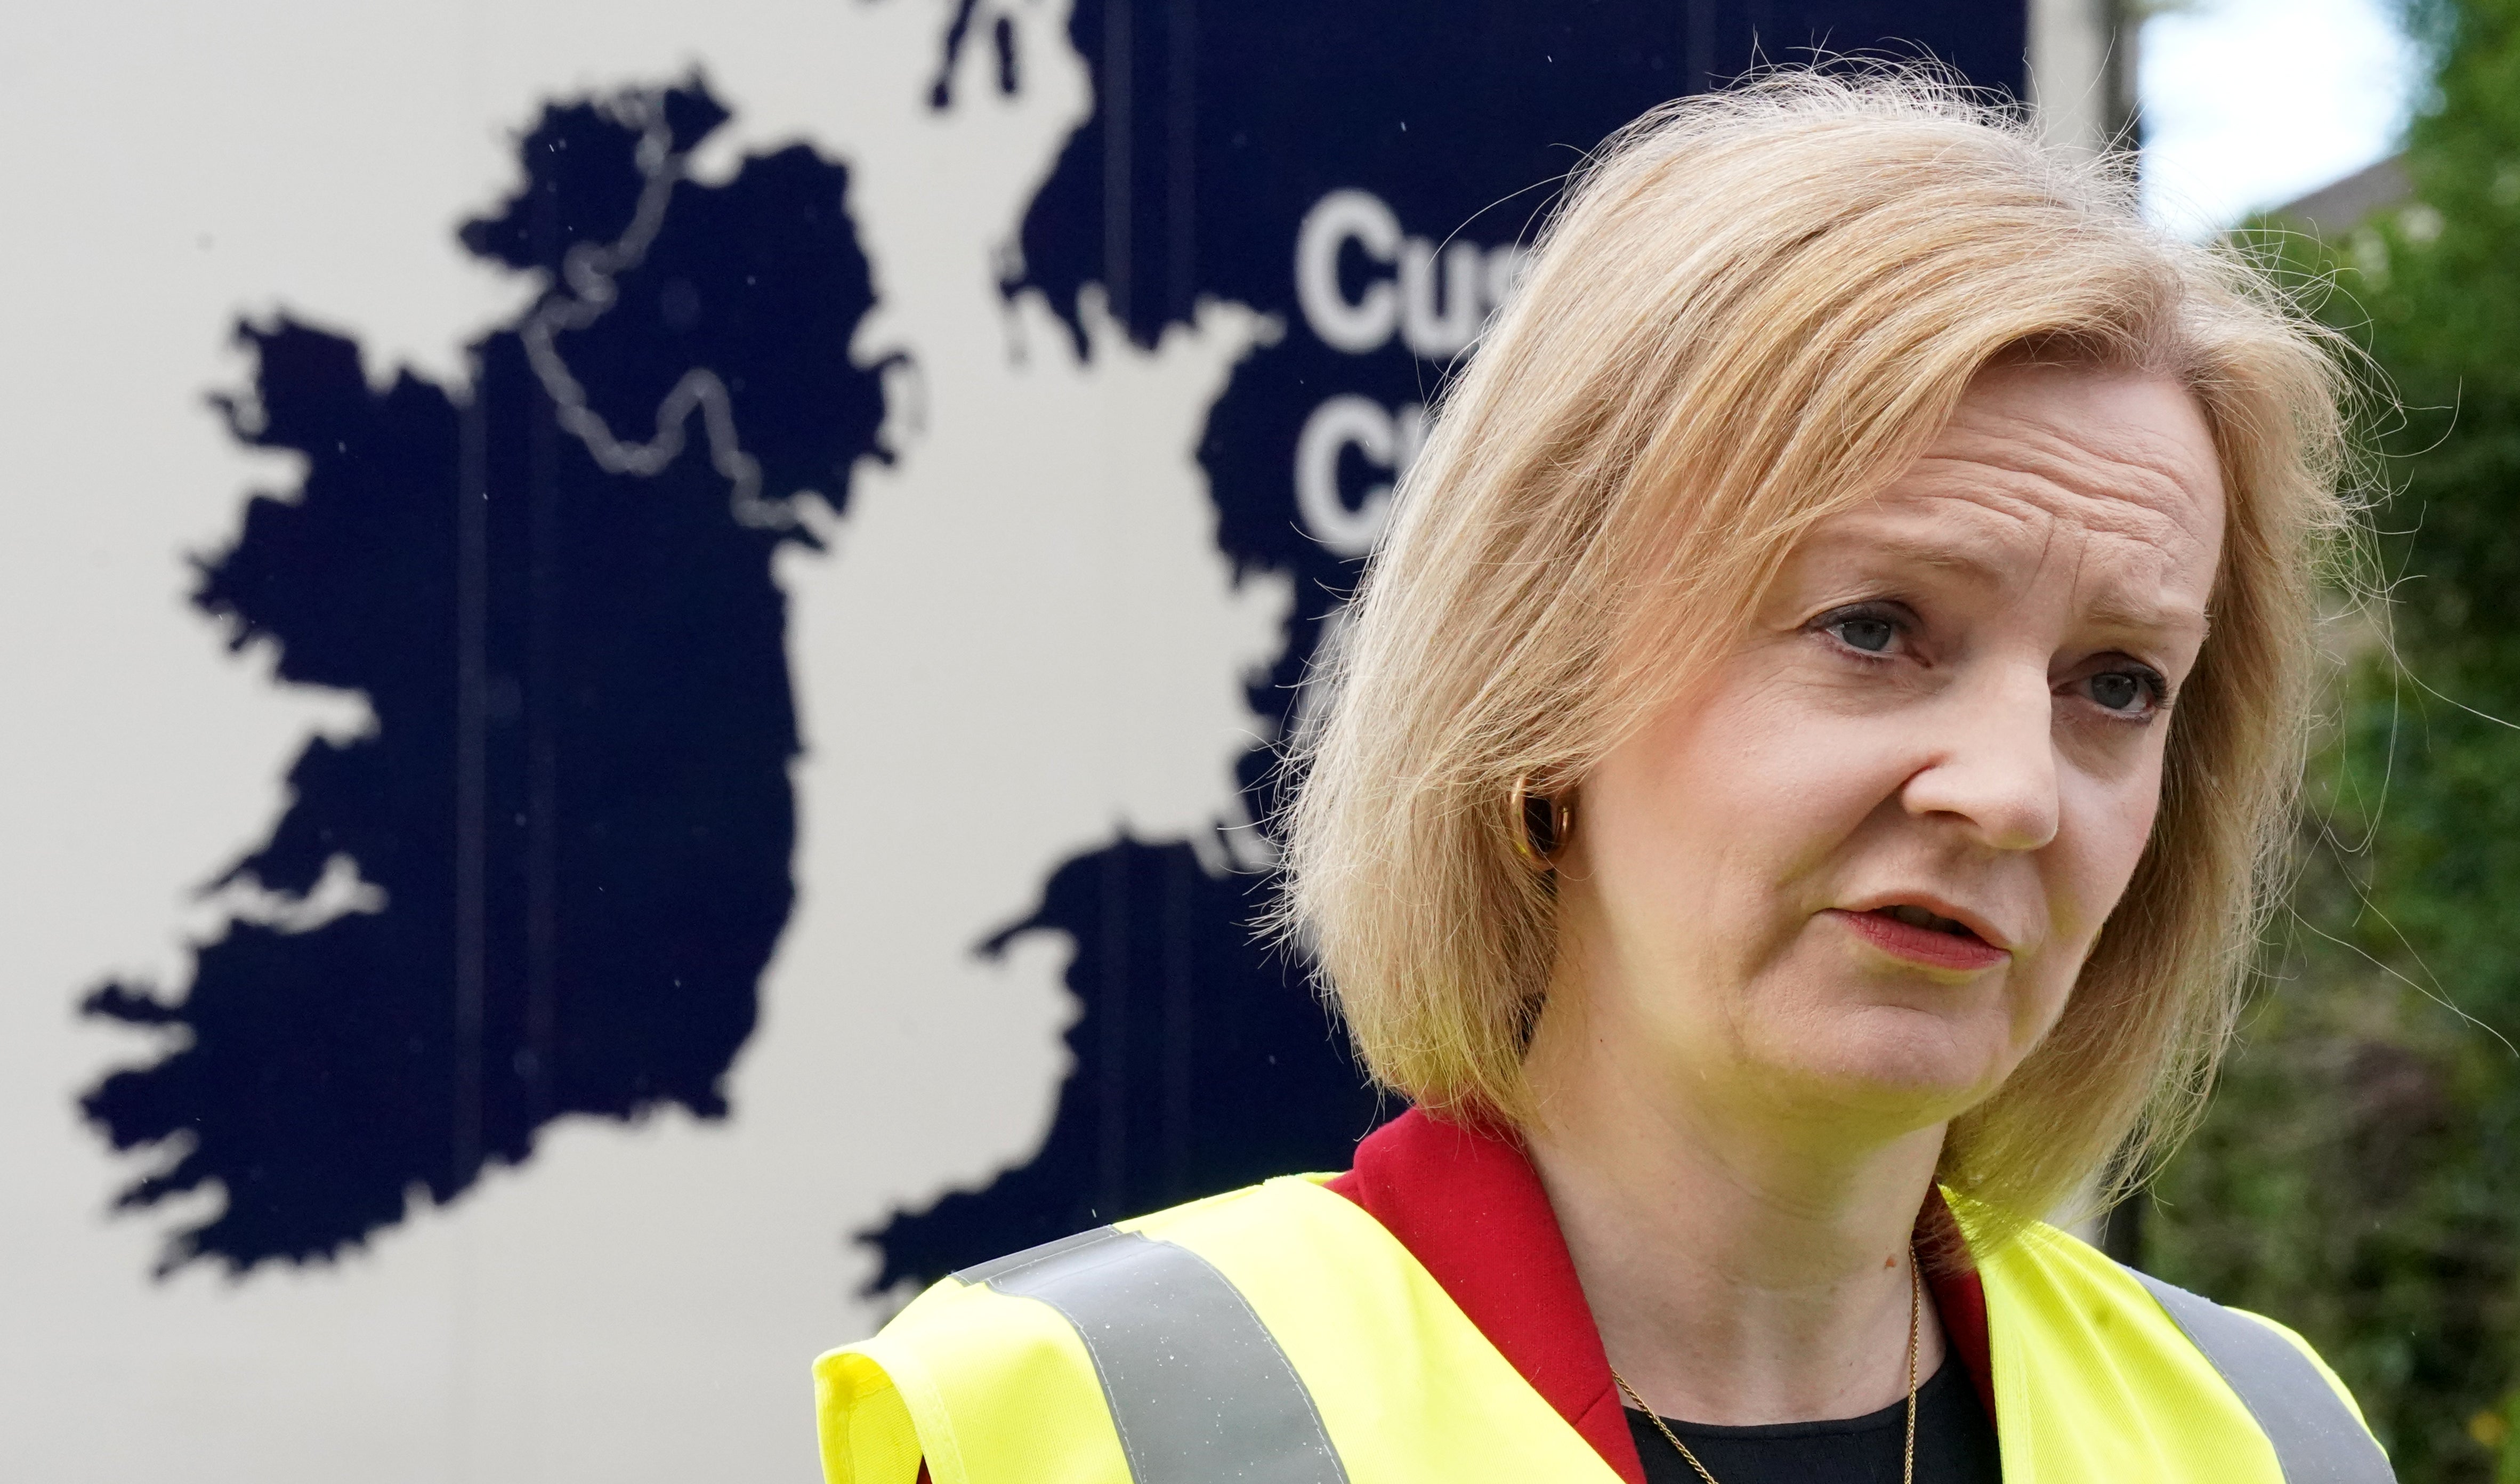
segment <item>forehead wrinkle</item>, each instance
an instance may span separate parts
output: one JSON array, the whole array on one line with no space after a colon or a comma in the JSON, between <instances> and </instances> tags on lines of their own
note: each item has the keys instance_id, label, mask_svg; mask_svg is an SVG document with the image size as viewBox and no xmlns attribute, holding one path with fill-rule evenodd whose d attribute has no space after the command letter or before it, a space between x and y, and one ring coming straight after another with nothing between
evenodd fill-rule
<instances>
[{"instance_id":1,"label":"forehead wrinkle","mask_svg":"<svg viewBox=\"0 0 2520 1484\"><path fill-rule=\"evenodd\" d=\"M1911 472L1933 487L1928 498L1957 500L2028 522L2070 522L2093 534L2157 541L2170 531L2194 541L2185 518L2197 510L2197 500L2174 478L2140 466L2110 465L2133 472L2123 484L2092 476L2082 465L2070 460L2011 459L1945 454L1922 457Z\"/></svg>"},{"instance_id":2,"label":"forehead wrinkle","mask_svg":"<svg viewBox=\"0 0 2520 1484\"><path fill-rule=\"evenodd\" d=\"M2195 470L2181 444L2138 424L2113 425L2107 446L2095 446L2036 419L1995 416L1991 427L1972 427L1956 418L1917 465L1958 464L2012 476L1999 483L2058 490L2091 509L2080 513L2091 529L2144 534L2145 515L2184 528L2205 504L2207 482L2219 489L2219 469Z\"/></svg>"},{"instance_id":3,"label":"forehead wrinkle","mask_svg":"<svg viewBox=\"0 0 2520 1484\"><path fill-rule=\"evenodd\" d=\"M2207 621L2200 595L2193 601L2170 595L2161 564L2140 560L2145 555L2165 556L2155 544L2140 540L2092 540L2077 543L2069 581L2081 618L2100 629L2117 633L2169 634L2202 633ZM2114 553L2136 560L2107 560Z\"/></svg>"}]
</instances>

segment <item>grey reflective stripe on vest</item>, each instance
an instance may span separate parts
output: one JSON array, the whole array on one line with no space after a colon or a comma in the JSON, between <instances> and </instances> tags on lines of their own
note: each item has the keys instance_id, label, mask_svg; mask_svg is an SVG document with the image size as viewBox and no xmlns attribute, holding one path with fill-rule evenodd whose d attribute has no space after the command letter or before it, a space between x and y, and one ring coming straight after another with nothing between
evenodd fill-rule
<instances>
[{"instance_id":1,"label":"grey reflective stripe on vest","mask_svg":"<svg viewBox=\"0 0 2520 1484\"><path fill-rule=\"evenodd\" d=\"M2286 1484L2394 1484L2395 1475L2381 1449L2314 1365L2284 1337L2258 1321L2134 1269L2129 1269L2230 1385L2272 1442Z\"/></svg>"},{"instance_id":2,"label":"grey reflective stripe on vest","mask_svg":"<svg viewBox=\"0 0 2520 1484\"><path fill-rule=\"evenodd\" d=\"M1208 1484L1226 1480L1264 1484L1346 1484L1347 1476L1301 1377L1238 1290L1209 1262L1180 1245L1104 1227L955 1274L960 1281L1049 1304L1073 1326L1093 1362L1136 1484Z\"/></svg>"}]
</instances>

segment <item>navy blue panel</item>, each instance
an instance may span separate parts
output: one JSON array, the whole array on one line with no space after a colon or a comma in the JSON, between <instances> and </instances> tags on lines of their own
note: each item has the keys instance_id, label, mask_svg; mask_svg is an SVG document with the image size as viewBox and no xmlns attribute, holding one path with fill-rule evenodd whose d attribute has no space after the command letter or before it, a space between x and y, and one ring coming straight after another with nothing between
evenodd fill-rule
<instances>
[{"instance_id":1,"label":"navy blue panel","mask_svg":"<svg viewBox=\"0 0 2520 1484\"><path fill-rule=\"evenodd\" d=\"M772 553L800 534L771 514L742 521L694 411L686 449L652 476L606 472L557 420L553 382L531 366L521 324L477 342L475 391L465 400L408 374L374 393L351 341L286 320L240 333L259 362L254 395L230 409L242 441L305 454L309 473L294 497L254 499L232 547L202 563L195 601L244 643L272 643L283 679L363 691L379 723L371 738L311 743L292 771L292 803L269 839L228 873L288 893L307 890L336 854L350 856L386 904L300 932L240 922L200 951L190 993L168 1005L141 986L108 985L88 1001L93 1013L187 1029L182 1050L105 1079L84 1103L118 1147L181 1139L181 1157L123 1196L139 1205L214 1184L226 1209L174 1240L168 1263L208 1256L233 1266L328 1255L401 1217L410 1187L448 1200L493 1160L524 1160L540 1125L564 1112L629 1117L665 1103L719 1117L723 1075L755 1021L755 983L789 911L793 817L787 768L798 747ZM652 437L661 400L696 367L714 372L768 500L815 489L836 500L881 420L879 381L845 350L873 296L846 208L846 171L801 148L750 160L723 187L671 182L671 163L727 116L697 82L657 97L554 107L520 143L526 188L464 239L485 257L557 274L570 249L621 239L659 169L663 217L635 264L575 282L597 313L547 320L559 359L619 439Z\"/></svg>"}]
</instances>

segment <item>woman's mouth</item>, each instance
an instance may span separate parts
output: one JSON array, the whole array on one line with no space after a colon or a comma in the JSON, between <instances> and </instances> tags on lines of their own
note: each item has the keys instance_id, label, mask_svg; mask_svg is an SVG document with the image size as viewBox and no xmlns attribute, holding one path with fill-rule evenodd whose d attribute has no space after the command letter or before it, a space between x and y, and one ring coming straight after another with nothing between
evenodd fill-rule
<instances>
[{"instance_id":1,"label":"woman's mouth","mask_svg":"<svg viewBox=\"0 0 2520 1484\"><path fill-rule=\"evenodd\" d=\"M1889 956L1923 967L1946 970L1979 970L2007 962L2009 953L1990 943L1965 924L1912 904L1895 904L1860 913L1834 909L1829 914L1841 920L1864 943Z\"/></svg>"}]
</instances>

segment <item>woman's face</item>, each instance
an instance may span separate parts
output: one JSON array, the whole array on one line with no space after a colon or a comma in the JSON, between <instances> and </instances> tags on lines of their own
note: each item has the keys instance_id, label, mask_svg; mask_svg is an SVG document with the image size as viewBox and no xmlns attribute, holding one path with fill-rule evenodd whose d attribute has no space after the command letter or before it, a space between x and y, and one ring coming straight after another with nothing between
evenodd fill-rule
<instances>
[{"instance_id":1,"label":"woman's face","mask_svg":"<svg viewBox=\"0 0 2520 1484\"><path fill-rule=\"evenodd\" d=\"M1924 1127L1991 1095L2053 1022L2143 849L2156 812L2171 707L2200 650L2223 533L2223 496L2211 433L2190 394L2170 379L2050 367L1996 370L1979 378L1929 450L1880 497L1814 527L1728 657L1588 777L1560 882L1565 939L1558 989L1583 995L1587 1037L1696 1092L1812 1110L1815 1101Z\"/></svg>"}]
</instances>

